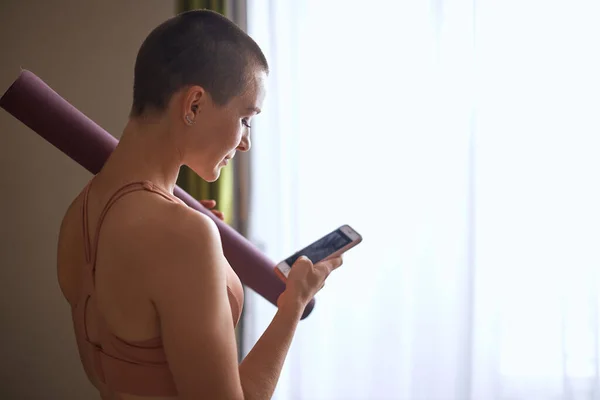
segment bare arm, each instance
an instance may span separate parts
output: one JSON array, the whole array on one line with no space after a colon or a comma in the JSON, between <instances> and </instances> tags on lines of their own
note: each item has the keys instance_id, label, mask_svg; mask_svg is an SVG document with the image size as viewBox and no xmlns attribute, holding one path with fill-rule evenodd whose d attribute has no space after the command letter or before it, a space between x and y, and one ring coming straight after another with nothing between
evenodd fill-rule
<instances>
[{"instance_id":1,"label":"bare arm","mask_svg":"<svg viewBox=\"0 0 600 400\"><path fill-rule=\"evenodd\" d=\"M280 307L271 323L252 349L240 364L239 370L246 400L270 399L273 394L296 329L304 308L302 304L291 302Z\"/></svg>"},{"instance_id":2,"label":"bare arm","mask_svg":"<svg viewBox=\"0 0 600 400\"><path fill-rule=\"evenodd\" d=\"M278 310L273 320L264 333L240 365L240 374L246 399L257 400L270 399L273 394L298 323L306 305L322 287L329 274L343 263L341 258L337 258L313 265L306 257L301 257L294 265L288 277L286 289L278 299Z\"/></svg>"},{"instance_id":3,"label":"bare arm","mask_svg":"<svg viewBox=\"0 0 600 400\"><path fill-rule=\"evenodd\" d=\"M148 237L145 241L144 263L148 265L145 283L160 318L163 342L168 360L181 400L196 400L206 398L241 400L267 400L272 396L297 325L305 305L321 286L328 273L337 265L330 263L321 269L307 261L298 270L297 277L299 281L289 286L279 299L279 310L268 328L240 366L237 362L237 351L233 324L226 286L226 271L229 267L222 251L219 233L214 223L204 216L197 214L190 215L186 210L187 215L174 218L182 223L174 223L171 215L171 223L155 237Z\"/></svg>"}]
</instances>

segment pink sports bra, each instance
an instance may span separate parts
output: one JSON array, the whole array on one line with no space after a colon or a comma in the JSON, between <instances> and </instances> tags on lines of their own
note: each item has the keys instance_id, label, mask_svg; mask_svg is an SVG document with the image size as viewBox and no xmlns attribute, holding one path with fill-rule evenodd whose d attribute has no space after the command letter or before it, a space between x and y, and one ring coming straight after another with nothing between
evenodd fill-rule
<instances>
[{"instance_id":1,"label":"pink sports bra","mask_svg":"<svg viewBox=\"0 0 600 400\"><path fill-rule=\"evenodd\" d=\"M148 181L136 182L125 185L113 194L100 214L92 247L88 230L88 195L91 180L84 190L83 205L82 209L84 246L86 262L84 268L80 298L71 310L80 357L86 373L90 379L97 378L112 391L141 396L176 396L177 392L172 375L169 369L162 343L161 337L135 342L123 340L111 333L96 304L94 280L98 238L103 221L112 205L122 197L135 191L146 190L157 194L170 201L181 202L176 198ZM239 322L243 303L243 289L240 281L234 271L230 269L227 276L227 288L234 326ZM97 328L97 341L93 342L88 335L87 327L92 317Z\"/></svg>"}]
</instances>

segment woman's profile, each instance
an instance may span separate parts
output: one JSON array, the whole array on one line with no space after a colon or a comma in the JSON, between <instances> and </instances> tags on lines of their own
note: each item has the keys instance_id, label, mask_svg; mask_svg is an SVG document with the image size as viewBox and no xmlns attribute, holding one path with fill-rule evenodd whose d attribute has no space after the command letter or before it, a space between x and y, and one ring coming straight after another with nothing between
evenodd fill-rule
<instances>
[{"instance_id":1,"label":"woman's profile","mask_svg":"<svg viewBox=\"0 0 600 400\"><path fill-rule=\"evenodd\" d=\"M314 265L305 257L297 261L289 276L272 322L243 361L238 363L234 329L240 317L244 301L241 283L223 255L219 233L211 219L180 202L173 194L180 167L185 164L206 181L214 181L236 152L250 150L250 129L253 117L261 111L269 69L261 49L246 33L220 14L204 10L181 13L156 27L143 42L137 55L134 72L133 105L119 144L102 169L72 202L63 219L59 234L57 269L60 287L71 308L76 339L83 368L103 399L216 399L269 399L272 395L297 325L306 304L322 287L329 273L343 262L338 258ZM205 206L214 207L214 202L204 201Z\"/></svg>"}]
</instances>

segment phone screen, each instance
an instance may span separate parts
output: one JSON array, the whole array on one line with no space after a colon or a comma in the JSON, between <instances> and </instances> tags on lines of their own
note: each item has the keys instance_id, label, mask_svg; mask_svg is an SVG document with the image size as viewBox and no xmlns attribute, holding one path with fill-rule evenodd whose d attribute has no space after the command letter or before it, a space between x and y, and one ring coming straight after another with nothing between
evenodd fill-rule
<instances>
[{"instance_id":1,"label":"phone screen","mask_svg":"<svg viewBox=\"0 0 600 400\"><path fill-rule=\"evenodd\" d=\"M302 255L306 256L314 263L319 262L350 243L351 243L351 239L339 229L337 229L329 234L310 245L299 251L287 259L286 262L290 267Z\"/></svg>"}]
</instances>

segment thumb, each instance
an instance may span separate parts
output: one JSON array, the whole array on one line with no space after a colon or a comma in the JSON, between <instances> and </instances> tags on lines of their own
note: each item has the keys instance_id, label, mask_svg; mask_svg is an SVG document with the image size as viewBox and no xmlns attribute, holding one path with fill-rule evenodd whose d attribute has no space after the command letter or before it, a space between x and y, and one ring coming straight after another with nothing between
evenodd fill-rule
<instances>
[{"instance_id":1,"label":"thumb","mask_svg":"<svg viewBox=\"0 0 600 400\"><path fill-rule=\"evenodd\" d=\"M312 265L312 261L307 257L308 256L302 255L293 263L296 264L308 264Z\"/></svg>"}]
</instances>

